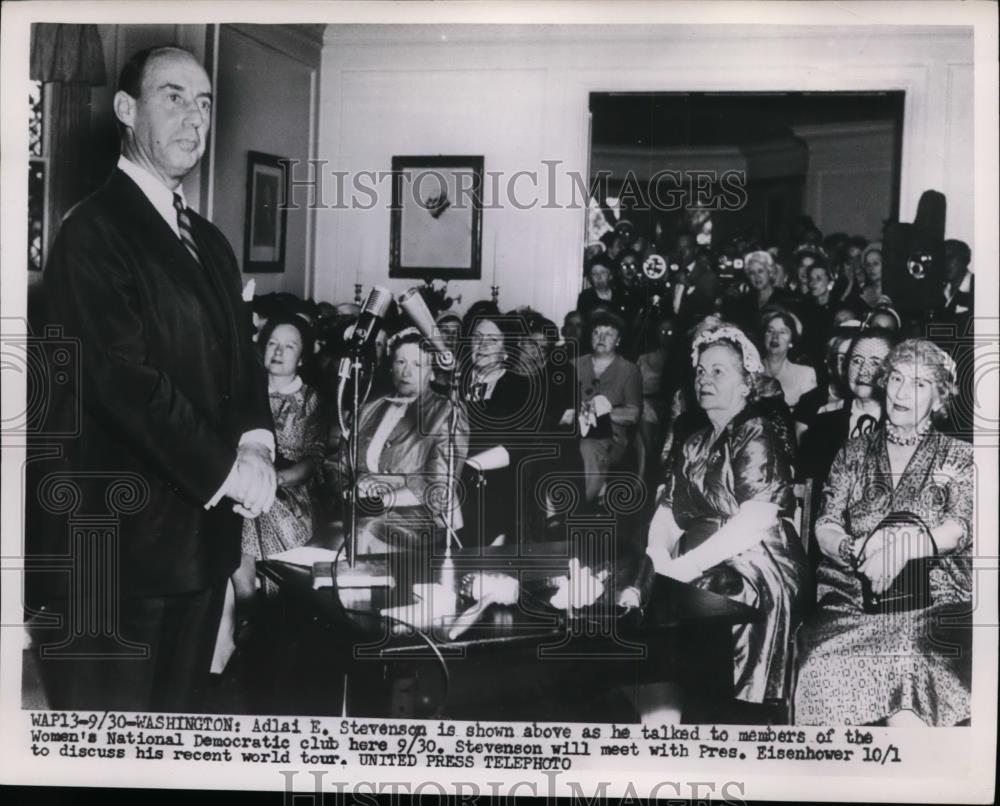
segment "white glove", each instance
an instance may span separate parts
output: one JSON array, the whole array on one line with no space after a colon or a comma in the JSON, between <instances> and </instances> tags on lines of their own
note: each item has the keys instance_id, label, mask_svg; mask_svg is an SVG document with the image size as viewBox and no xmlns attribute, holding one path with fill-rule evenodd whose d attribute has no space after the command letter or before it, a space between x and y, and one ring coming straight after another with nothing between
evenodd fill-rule
<instances>
[{"instance_id":1,"label":"white glove","mask_svg":"<svg viewBox=\"0 0 1000 806\"><path fill-rule=\"evenodd\" d=\"M586 607L594 603L604 593L604 581L608 575L606 569L595 576L588 567L581 567L577 558L573 557L570 561L568 576L560 577L557 583L557 590L550 600L550 604L557 609L568 611L572 609Z\"/></svg>"},{"instance_id":2,"label":"white glove","mask_svg":"<svg viewBox=\"0 0 1000 806\"><path fill-rule=\"evenodd\" d=\"M612 411L613 407L607 398L603 395L597 395L592 398L591 404L596 417L599 417L608 414Z\"/></svg>"}]
</instances>

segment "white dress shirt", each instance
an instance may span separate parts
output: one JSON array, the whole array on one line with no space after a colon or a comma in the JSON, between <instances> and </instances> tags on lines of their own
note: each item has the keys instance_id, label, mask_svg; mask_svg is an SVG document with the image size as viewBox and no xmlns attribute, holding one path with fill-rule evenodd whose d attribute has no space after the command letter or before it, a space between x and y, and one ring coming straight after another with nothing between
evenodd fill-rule
<instances>
[{"instance_id":1,"label":"white dress shirt","mask_svg":"<svg viewBox=\"0 0 1000 806\"><path fill-rule=\"evenodd\" d=\"M171 228L177 238L181 239L173 197L176 192L180 197L187 208L182 186L178 185L177 189L173 191L169 189L156 177L143 168L122 155L119 159L117 167L138 185L140 189L160 215Z\"/></svg>"}]
</instances>

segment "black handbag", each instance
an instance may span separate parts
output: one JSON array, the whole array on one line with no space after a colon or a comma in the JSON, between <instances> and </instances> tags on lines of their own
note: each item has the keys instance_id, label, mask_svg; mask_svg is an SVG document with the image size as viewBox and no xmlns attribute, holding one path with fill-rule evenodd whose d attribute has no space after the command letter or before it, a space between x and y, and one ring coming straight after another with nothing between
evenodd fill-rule
<instances>
[{"instance_id":1,"label":"black handbag","mask_svg":"<svg viewBox=\"0 0 1000 806\"><path fill-rule=\"evenodd\" d=\"M863 556L865 547L872 536L881 529L895 529L927 532L934 549L934 556L915 558L908 561L889 587L881 593L875 593L867 577L858 574L861 582L864 612L868 614L885 614L905 612L928 607L932 604L930 577L930 572L937 554L937 547L924 521L914 513L906 511L891 512L870 533L862 546L858 556Z\"/></svg>"}]
</instances>

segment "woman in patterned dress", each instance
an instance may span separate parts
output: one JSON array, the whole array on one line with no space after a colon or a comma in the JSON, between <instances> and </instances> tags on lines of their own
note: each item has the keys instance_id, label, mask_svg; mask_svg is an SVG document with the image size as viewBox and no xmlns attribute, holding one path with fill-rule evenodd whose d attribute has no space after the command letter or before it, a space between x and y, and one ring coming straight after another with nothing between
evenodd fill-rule
<instances>
[{"instance_id":1,"label":"woman in patterned dress","mask_svg":"<svg viewBox=\"0 0 1000 806\"><path fill-rule=\"evenodd\" d=\"M817 610L800 632L801 660L795 701L797 724L831 725L885 723L889 725L954 725L970 717L970 651L968 630L958 630L943 640L940 628L953 614L969 613L972 592L971 563L974 474L972 447L935 431L931 417L941 412L955 389L955 368L949 356L926 340L912 339L897 346L886 358L879 383L885 391L886 424L848 442L836 457L825 488L815 536L824 557L817 572ZM865 614L862 604L862 576L876 595L888 589L909 559L936 555L929 573L930 606L906 611ZM883 526L883 518L897 511L914 515L912 527Z\"/></svg>"},{"instance_id":2,"label":"woman in patterned dress","mask_svg":"<svg viewBox=\"0 0 1000 806\"><path fill-rule=\"evenodd\" d=\"M255 561L306 543L312 538L313 528L310 489L317 469L322 461L325 447L325 434L318 396L313 388L302 381L299 372L305 358L312 353L312 335L307 323L298 316L271 318L261 332L259 342L264 347L264 362L269 378L269 400L275 427L276 442L277 494L272 508L255 519L244 521L242 539L242 563L232 578L238 603L245 603L253 597L255 589Z\"/></svg>"}]
</instances>

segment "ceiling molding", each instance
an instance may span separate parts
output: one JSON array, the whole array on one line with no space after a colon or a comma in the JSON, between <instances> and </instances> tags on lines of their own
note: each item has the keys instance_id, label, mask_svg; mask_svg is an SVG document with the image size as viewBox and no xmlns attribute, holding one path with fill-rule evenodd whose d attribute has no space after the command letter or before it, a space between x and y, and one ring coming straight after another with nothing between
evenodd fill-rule
<instances>
[{"instance_id":1,"label":"ceiling molding","mask_svg":"<svg viewBox=\"0 0 1000 806\"><path fill-rule=\"evenodd\" d=\"M849 121L820 124L792 124L791 128L795 135L808 139L833 138L840 138L848 136L875 134L881 134L894 131L895 123L891 120L871 120L869 121Z\"/></svg>"},{"instance_id":2,"label":"ceiling molding","mask_svg":"<svg viewBox=\"0 0 1000 806\"><path fill-rule=\"evenodd\" d=\"M957 45L972 45L972 26L817 26L671 24L561 25L486 24L328 24L323 42L343 47L379 44L494 44L534 42L562 43L653 42L660 44L689 42L693 38L709 40L766 40L850 38L859 41L883 42L888 39L902 38L911 41L952 42Z\"/></svg>"},{"instance_id":3,"label":"ceiling molding","mask_svg":"<svg viewBox=\"0 0 1000 806\"><path fill-rule=\"evenodd\" d=\"M228 23L221 25L223 29L231 30L274 50L313 69L318 69L322 54L322 31L316 30L326 26L289 24L275 25L265 25L241 23Z\"/></svg>"}]
</instances>

